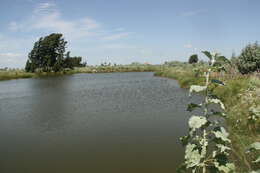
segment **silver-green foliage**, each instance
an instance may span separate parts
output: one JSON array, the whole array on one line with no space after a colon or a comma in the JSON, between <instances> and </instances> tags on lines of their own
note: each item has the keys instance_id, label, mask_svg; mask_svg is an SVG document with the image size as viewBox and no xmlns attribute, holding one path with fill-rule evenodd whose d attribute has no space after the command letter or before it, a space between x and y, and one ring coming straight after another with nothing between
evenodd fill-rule
<instances>
[{"instance_id":1,"label":"silver-green foliage","mask_svg":"<svg viewBox=\"0 0 260 173\"><path fill-rule=\"evenodd\" d=\"M203 109L202 115L192 115L188 122L189 126L189 134L181 138L182 144L186 146L185 153L185 158L184 162L178 170L181 172L204 173L208 172L213 173L220 172L229 173L234 172L235 168L234 164L230 162L228 158L229 156L230 146L229 148L230 143L229 134L226 130L217 119L212 117L217 115L221 117L225 116L225 113L216 111L208 107L212 104L218 104L224 111L225 107L219 98L210 91L209 86L212 82L214 86L215 85L225 85L224 83L216 79L210 79L210 72L218 70L222 67L217 63L217 59L224 59L226 58L217 54L213 54L207 51L202 52L210 59L208 71L204 73L206 82L204 86L192 85L190 88L190 94L193 92L205 92L205 98L203 102L198 104L193 103L189 104L187 110L192 111L197 108Z\"/></svg>"}]
</instances>

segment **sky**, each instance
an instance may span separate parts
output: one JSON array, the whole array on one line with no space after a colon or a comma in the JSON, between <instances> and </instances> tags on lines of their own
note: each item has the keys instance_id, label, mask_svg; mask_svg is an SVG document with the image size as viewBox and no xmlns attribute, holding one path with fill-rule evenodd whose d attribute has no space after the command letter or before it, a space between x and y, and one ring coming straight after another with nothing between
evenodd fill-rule
<instances>
[{"instance_id":1,"label":"sky","mask_svg":"<svg viewBox=\"0 0 260 173\"><path fill-rule=\"evenodd\" d=\"M62 33L64 37L68 42L66 51L70 51L72 56L82 56L85 61L90 65L97 65L103 62L108 62L120 64L127 64L134 62L157 64L167 61L186 61L191 54L199 54L199 59L205 59L200 51L207 50L217 52L230 58L232 51L238 55L243 47L260 39L260 0L143 0L0 0L0 67L23 68L35 41L42 37L52 33Z\"/></svg>"}]
</instances>

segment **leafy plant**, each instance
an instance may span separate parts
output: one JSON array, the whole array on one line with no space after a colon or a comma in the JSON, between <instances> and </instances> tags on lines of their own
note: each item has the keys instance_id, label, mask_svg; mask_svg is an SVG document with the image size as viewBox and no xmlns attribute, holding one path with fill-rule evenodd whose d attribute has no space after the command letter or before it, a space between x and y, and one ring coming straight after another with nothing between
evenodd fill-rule
<instances>
[{"instance_id":1,"label":"leafy plant","mask_svg":"<svg viewBox=\"0 0 260 173\"><path fill-rule=\"evenodd\" d=\"M184 172L201 173L212 172L210 173L222 172L227 173L234 172L235 168L234 164L228 160L230 147L229 146L231 142L229 138L229 134L217 119L211 117L215 116L222 117L226 115L222 112L216 111L208 107L212 104L216 104L220 105L221 109L225 110L225 106L217 96L213 94L209 88L210 84L219 85L226 85L222 81L215 79L210 79L210 73L216 70L220 70L221 66L215 61L220 60L225 61L226 58L217 54L213 54L207 51L203 52L209 59L210 66L205 73L205 85L202 86L198 85L192 85L190 88L190 94L194 92L205 92L205 98L203 102L198 104L193 103L189 104L187 110L192 111L198 108L203 110L203 115L192 115L188 122L189 126L189 133L187 136L181 137L181 141L184 146L186 146L185 153L185 160L179 169L179 172Z\"/></svg>"}]
</instances>

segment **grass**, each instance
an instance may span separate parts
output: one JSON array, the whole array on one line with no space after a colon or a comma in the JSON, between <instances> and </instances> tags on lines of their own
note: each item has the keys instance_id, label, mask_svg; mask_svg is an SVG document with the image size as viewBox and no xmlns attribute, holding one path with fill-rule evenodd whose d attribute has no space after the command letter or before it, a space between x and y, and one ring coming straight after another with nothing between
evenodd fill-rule
<instances>
[{"instance_id":1,"label":"grass","mask_svg":"<svg viewBox=\"0 0 260 173\"><path fill-rule=\"evenodd\" d=\"M235 74L231 74L228 72L224 73L214 73L212 77L220 80L225 82L226 85L217 87L213 86L212 87L213 92L221 98L227 108L227 116L226 121L232 143L232 159L236 165L237 171L240 172L248 172L253 169L255 170L260 169L260 166L253 162L257 157L260 153L245 154L245 152L248 146L252 143L258 141L260 142L260 121L252 123L249 121L250 111L251 107L260 107L260 79L259 74L245 75ZM155 76L159 76L171 78L176 79L179 83L182 88L187 88L191 85L203 85L205 81L204 82L203 72L205 68L204 66L183 65L185 66L171 67L167 67L163 68L155 73Z\"/></svg>"},{"instance_id":2,"label":"grass","mask_svg":"<svg viewBox=\"0 0 260 173\"><path fill-rule=\"evenodd\" d=\"M31 78L37 76L33 73L28 73L22 70L0 70L0 80L7 80L14 79L27 78Z\"/></svg>"},{"instance_id":3,"label":"grass","mask_svg":"<svg viewBox=\"0 0 260 173\"><path fill-rule=\"evenodd\" d=\"M74 73L103 73L120 72L151 72L159 70L160 66L158 65L118 65L116 66L92 66L86 67L74 68L76 69L72 70L73 72Z\"/></svg>"},{"instance_id":4,"label":"grass","mask_svg":"<svg viewBox=\"0 0 260 173\"><path fill-rule=\"evenodd\" d=\"M0 70L0 81L3 80L7 80L25 78L41 77L46 76L66 75L70 74L81 73L102 73L121 72L151 72L156 71L160 69L160 65L118 65L116 66L90 66L71 69L65 69L64 71L53 73L55 72L48 72L30 73L26 72L23 70Z\"/></svg>"}]
</instances>

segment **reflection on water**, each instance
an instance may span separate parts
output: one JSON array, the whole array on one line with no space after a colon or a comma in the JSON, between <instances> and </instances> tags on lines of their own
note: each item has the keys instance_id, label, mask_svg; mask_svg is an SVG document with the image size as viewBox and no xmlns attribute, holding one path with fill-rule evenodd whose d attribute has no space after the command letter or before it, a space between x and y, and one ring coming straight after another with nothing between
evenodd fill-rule
<instances>
[{"instance_id":1,"label":"reflection on water","mask_svg":"<svg viewBox=\"0 0 260 173\"><path fill-rule=\"evenodd\" d=\"M76 173L80 172L103 173L129 173L136 172L163 173L174 172L183 157L183 149L178 140L180 136L186 134L188 114L184 111L186 103L190 101L185 90L179 88L176 82L168 79L153 77L152 73L109 73L105 74L79 74L68 76L52 77L37 79L31 79L15 80L0 82L0 173L44 173L49 172ZM192 99L201 99L197 96Z\"/></svg>"},{"instance_id":2,"label":"reflection on water","mask_svg":"<svg viewBox=\"0 0 260 173\"><path fill-rule=\"evenodd\" d=\"M34 106L31 107L33 113L34 112L41 112L39 113L30 114L28 118L29 118L36 127L40 127L45 131L50 131L64 127L68 122L66 121L66 117L60 112L63 112L66 107L66 99L69 99L67 93L66 95L67 90L66 87L68 86L69 78L66 77L62 78L58 78L54 80L44 79L45 80L40 80L36 83L32 83L31 89L32 88L38 87L39 89L37 93L40 97L36 99L34 99Z\"/></svg>"}]
</instances>

